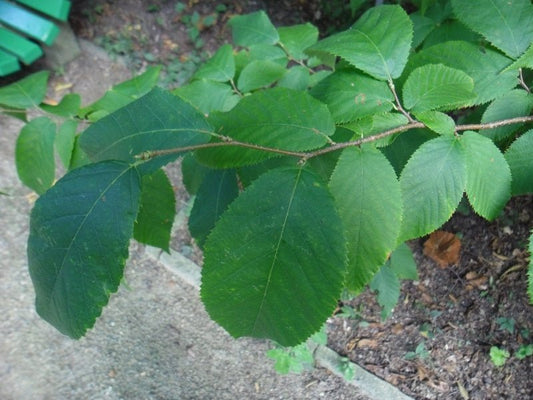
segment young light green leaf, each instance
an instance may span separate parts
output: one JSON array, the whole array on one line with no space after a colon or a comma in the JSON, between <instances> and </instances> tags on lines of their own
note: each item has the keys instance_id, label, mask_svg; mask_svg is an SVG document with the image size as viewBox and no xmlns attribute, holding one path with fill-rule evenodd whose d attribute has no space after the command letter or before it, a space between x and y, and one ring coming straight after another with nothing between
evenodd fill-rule
<instances>
[{"instance_id":1,"label":"young light green leaf","mask_svg":"<svg viewBox=\"0 0 533 400\"><path fill-rule=\"evenodd\" d=\"M211 114L210 119L219 134L223 135L242 142L292 151L304 151L317 148L326 144L329 136L335 132L335 125L326 106L305 92L301 92L283 88L273 88L244 97L230 112ZM219 168L229 168L248 165L273 157L274 153L236 146L223 147L201 150L196 153L198 160L207 165Z\"/></svg>"},{"instance_id":2,"label":"young light green leaf","mask_svg":"<svg viewBox=\"0 0 533 400\"><path fill-rule=\"evenodd\" d=\"M466 193L473 208L477 213L488 220L492 220L497 217L511 196L511 171L503 155L493 142L489 139L475 132L467 131L461 137L461 141L465 149L467 176Z\"/></svg>"},{"instance_id":3,"label":"young light green leaf","mask_svg":"<svg viewBox=\"0 0 533 400\"><path fill-rule=\"evenodd\" d=\"M473 92L474 84L473 80L467 74L460 70L454 69L441 64L431 64L417 68L410 74L403 87L403 96L404 106L408 109L414 112L418 112L438 109L443 110L458 108L469 104L477 97Z\"/></svg>"},{"instance_id":4,"label":"young light green leaf","mask_svg":"<svg viewBox=\"0 0 533 400\"><path fill-rule=\"evenodd\" d=\"M33 74L6 86L0 88L0 104L8 107L24 109L38 106L42 101L46 95L47 85L49 75L49 71L42 71Z\"/></svg>"},{"instance_id":5,"label":"young light green leaf","mask_svg":"<svg viewBox=\"0 0 533 400\"><path fill-rule=\"evenodd\" d=\"M310 92L316 98L327 104L330 111L336 123L343 123L352 121L363 117L372 115L377 113L386 112L393 108L394 97L386 82L376 80L356 71L350 70L341 70L333 73L317 84Z\"/></svg>"},{"instance_id":6,"label":"young light green leaf","mask_svg":"<svg viewBox=\"0 0 533 400\"><path fill-rule=\"evenodd\" d=\"M108 301L110 293L116 291L122 278L125 261L128 255L128 245L133 232L133 224L137 214L139 191L139 177L137 171L129 165L121 162L109 161L82 167L67 174L37 200L31 214L28 244L28 258L30 274L36 292L36 308L39 315L64 334L78 339L92 326Z\"/></svg>"},{"instance_id":7,"label":"young light green leaf","mask_svg":"<svg viewBox=\"0 0 533 400\"><path fill-rule=\"evenodd\" d=\"M390 257L389 262L390 266L392 270L399 279L405 279L416 280L418 279L418 275L416 263L413 256L413 253L409 247L406 243L402 243L393 251Z\"/></svg>"},{"instance_id":8,"label":"young light green leaf","mask_svg":"<svg viewBox=\"0 0 533 400\"><path fill-rule=\"evenodd\" d=\"M405 11L399 5L388 5L386 6L374 7L365 12L357 22L348 30L334 35L320 41L308 49L309 54L323 52L342 57L351 64L377 79L391 81L401 75L408 58L413 36L413 30L412 23Z\"/></svg>"},{"instance_id":9,"label":"young light green leaf","mask_svg":"<svg viewBox=\"0 0 533 400\"><path fill-rule=\"evenodd\" d=\"M344 150L334 171L329 185L342 220L348 245L348 271L346 286L352 291L358 291L370 282L374 273L383 265L391 252L395 247L401 223L402 204L399 184L395 172L386 158L377 150L369 146L360 149L350 148Z\"/></svg>"},{"instance_id":10,"label":"young light green leaf","mask_svg":"<svg viewBox=\"0 0 533 400\"><path fill-rule=\"evenodd\" d=\"M431 130L442 135L453 135L455 131L455 123L453 119L448 115L438 111L429 110L415 113L415 117L421 122L425 124Z\"/></svg>"},{"instance_id":11,"label":"young light green leaf","mask_svg":"<svg viewBox=\"0 0 533 400\"><path fill-rule=\"evenodd\" d=\"M168 252L172 225L176 214L176 206L174 190L164 170L160 169L149 175L143 175L141 183L141 191L139 212L135 221L133 235L135 240L142 243L154 246Z\"/></svg>"},{"instance_id":12,"label":"young light green leaf","mask_svg":"<svg viewBox=\"0 0 533 400\"><path fill-rule=\"evenodd\" d=\"M198 245L203 248L207 237L214 227L219 218L233 200L238 197L239 191L237 176L234 170L210 170L205 176L196 194L196 197L188 221L189 230Z\"/></svg>"},{"instance_id":13,"label":"young light green leaf","mask_svg":"<svg viewBox=\"0 0 533 400\"><path fill-rule=\"evenodd\" d=\"M63 163L64 167L68 169L70 165L75 142L76 138L76 134L78 126L78 121L70 119L65 121L60 127L55 137L55 147L60 159Z\"/></svg>"},{"instance_id":14,"label":"young light green leaf","mask_svg":"<svg viewBox=\"0 0 533 400\"><path fill-rule=\"evenodd\" d=\"M403 170L400 177L400 183L404 205L404 210L400 240L403 241L422 236L436 229L449 219L457 207L463 195L466 185L466 164L463 145L454 137L446 135L430 140L419 147L412 156Z\"/></svg>"},{"instance_id":15,"label":"young light green leaf","mask_svg":"<svg viewBox=\"0 0 533 400\"><path fill-rule=\"evenodd\" d=\"M452 0L452 4L454 12L458 19L471 29L483 35L489 42L515 60L528 48L533 40L533 6L530 0L514 0L511 2L507 0Z\"/></svg>"},{"instance_id":16,"label":"young light green leaf","mask_svg":"<svg viewBox=\"0 0 533 400\"><path fill-rule=\"evenodd\" d=\"M382 320L386 319L390 314L397 303L400 296L400 281L389 265L385 263L374 276L369 286L371 290L377 292L377 298L378 302L382 308L381 315Z\"/></svg>"},{"instance_id":17,"label":"young light green leaf","mask_svg":"<svg viewBox=\"0 0 533 400\"><path fill-rule=\"evenodd\" d=\"M474 43L459 41L448 41L424 49L411 56L404 72L404 76L408 76L410 72L419 67L428 64L442 64L452 68L461 70L474 80L474 87L473 92L478 96L470 103L474 105L483 104L504 94L516 87L517 83L517 71L501 72L504 68L508 66L511 60L500 53L489 48L481 48Z\"/></svg>"},{"instance_id":18,"label":"young light green leaf","mask_svg":"<svg viewBox=\"0 0 533 400\"><path fill-rule=\"evenodd\" d=\"M272 339L284 346L293 346L305 341L309 336L320 329L335 307L343 286L345 269L346 251L342 228L342 222L335 211L333 199L329 193L326 184L310 171L294 168L272 170L264 174L249 186L230 206L220 219L206 242L202 272L201 296L209 315L234 337L249 336Z\"/></svg>"},{"instance_id":19,"label":"young light green leaf","mask_svg":"<svg viewBox=\"0 0 533 400\"><path fill-rule=\"evenodd\" d=\"M512 194L517 195L533 193L533 159L532 155L533 143L533 129L526 132L512 143L505 153L505 157L510 168L512 177Z\"/></svg>"},{"instance_id":20,"label":"young light green leaf","mask_svg":"<svg viewBox=\"0 0 533 400\"><path fill-rule=\"evenodd\" d=\"M172 93L187 101L203 113L207 115L214 111L229 111L238 103L239 97L228 84L205 80L196 80L186 85L173 89Z\"/></svg>"},{"instance_id":21,"label":"young light green leaf","mask_svg":"<svg viewBox=\"0 0 533 400\"><path fill-rule=\"evenodd\" d=\"M524 90L520 90L516 89L511 91L496 99L487 107L481 119L481 123L487 123L528 115L533 107L533 97ZM505 140L524 124L513 124L490 129L482 130L481 134L497 142Z\"/></svg>"},{"instance_id":22,"label":"young light green leaf","mask_svg":"<svg viewBox=\"0 0 533 400\"><path fill-rule=\"evenodd\" d=\"M512 70L517 70L521 68L524 68L533 69L533 43L527 50L526 52L521 55L518 59L506 68L503 72L506 72Z\"/></svg>"},{"instance_id":23,"label":"young light green leaf","mask_svg":"<svg viewBox=\"0 0 533 400\"><path fill-rule=\"evenodd\" d=\"M148 151L185 147L208 142L213 131L204 116L188 103L164 90L159 88L154 88L151 92L93 124L80 135L80 145L93 162L113 159L132 163L136 161L136 156ZM149 173L176 159L180 154L176 153L152 158L138 167L143 172Z\"/></svg>"},{"instance_id":24,"label":"young light green leaf","mask_svg":"<svg viewBox=\"0 0 533 400\"><path fill-rule=\"evenodd\" d=\"M266 60L266 61L256 60L249 63L241 72L237 81L237 87L242 92L249 92L261 88L269 86L283 77L286 72L286 69L275 62Z\"/></svg>"},{"instance_id":25,"label":"young light green leaf","mask_svg":"<svg viewBox=\"0 0 533 400\"><path fill-rule=\"evenodd\" d=\"M278 28L279 40L281 45L289 55L292 58L296 60L302 60L307 58L307 55L303 52L308 48L317 42L319 33L318 28L309 23L304 23L306 24L295 25L287 27L282 27Z\"/></svg>"},{"instance_id":26,"label":"young light green leaf","mask_svg":"<svg viewBox=\"0 0 533 400\"><path fill-rule=\"evenodd\" d=\"M143 73L129 80L120 83L114 86L100 99L86 107L82 108L79 113L80 117L90 117L93 122L99 119L138 99L149 92L156 86L158 80L161 67L150 67Z\"/></svg>"},{"instance_id":27,"label":"young light green leaf","mask_svg":"<svg viewBox=\"0 0 533 400\"><path fill-rule=\"evenodd\" d=\"M204 79L219 82L226 82L232 80L235 74L235 63L233 55L233 48L227 44L220 47L214 55L204 64L197 70L192 79Z\"/></svg>"},{"instance_id":28,"label":"young light green leaf","mask_svg":"<svg viewBox=\"0 0 533 400\"><path fill-rule=\"evenodd\" d=\"M278 81L277 86L295 90L306 90L309 85L310 79L310 75L308 69L302 66L293 66L284 74L282 78Z\"/></svg>"},{"instance_id":29,"label":"young light green leaf","mask_svg":"<svg viewBox=\"0 0 533 400\"><path fill-rule=\"evenodd\" d=\"M73 117L77 115L79 111L81 104L81 98L79 94L75 93L71 93L64 96L58 105L53 106L45 103L41 104L40 108L48 113L64 117Z\"/></svg>"},{"instance_id":30,"label":"young light green leaf","mask_svg":"<svg viewBox=\"0 0 533 400\"><path fill-rule=\"evenodd\" d=\"M53 184L55 177L54 143L56 130L56 126L48 117L37 117L23 127L17 139L15 154L15 158L18 175L22 182L39 194L43 193Z\"/></svg>"},{"instance_id":31,"label":"young light green leaf","mask_svg":"<svg viewBox=\"0 0 533 400\"><path fill-rule=\"evenodd\" d=\"M267 61L271 61L283 67L286 67L289 61L287 55L280 47L276 45L264 44L256 44L249 47L249 53L250 61L256 60Z\"/></svg>"},{"instance_id":32,"label":"young light green leaf","mask_svg":"<svg viewBox=\"0 0 533 400\"><path fill-rule=\"evenodd\" d=\"M230 19L229 24L232 29L233 42L237 45L247 47L256 44L264 43L265 44L276 44L279 39L278 33L265 12L261 10L250 14L235 16Z\"/></svg>"}]
</instances>

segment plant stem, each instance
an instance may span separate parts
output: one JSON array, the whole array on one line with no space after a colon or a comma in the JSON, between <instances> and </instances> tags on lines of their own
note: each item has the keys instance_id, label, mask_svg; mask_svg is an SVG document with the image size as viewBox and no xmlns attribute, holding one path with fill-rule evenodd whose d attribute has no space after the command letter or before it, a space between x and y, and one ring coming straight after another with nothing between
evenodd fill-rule
<instances>
[{"instance_id":1,"label":"plant stem","mask_svg":"<svg viewBox=\"0 0 533 400\"><path fill-rule=\"evenodd\" d=\"M221 142L213 142L176 148L150 151L139 154L136 158L143 160L147 160L154 157L190 151L219 147L234 146L299 158L300 162L304 162L312 158L349 147L359 146L365 143L371 142L402 132L412 129L425 128L426 126L421 122L413 120L407 124L384 131L374 135L351 141L333 144L329 146L310 152L306 152L292 151L237 141L229 137L218 135L222 140ZM487 123L456 125L456 132L470 130L480 130L491 129L512 124L533 122L533 116L524 116Z\"/></svg>"},{"instance_id":2,"label":"plant stem","mask_svg":"<svg viewBox=\"0 0 533 400\"><path fill-rule=\"evenodd\" d=\"M525 82L523 76L523 71L521 67L519 70L519 81L521 86L529 93L531 93L530 89Z\"/></svg>"},{"instance_id":3,"label":"plant stem","mask_svg":"<svg viewBox=\"0 0 533 400\"><path fill-rule=\"evenodd\" d=\"M408 120L411 123L415 122L415 121L411 116L403 107L401 104L396 92L394 83L390 80L389 79L388 84L390 89L394 96L395 100L395 106L396 110L400 111Z\"/></svg>"}]
</instances>

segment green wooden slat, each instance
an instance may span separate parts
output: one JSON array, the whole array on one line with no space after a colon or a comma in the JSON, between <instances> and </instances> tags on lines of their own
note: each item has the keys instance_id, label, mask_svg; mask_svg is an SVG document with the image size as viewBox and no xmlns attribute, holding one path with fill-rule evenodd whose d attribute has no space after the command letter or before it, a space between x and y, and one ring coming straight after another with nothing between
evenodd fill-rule
<instances>
[{"instance_id":1,"label":"green wooden slat","mask_svg":"<svg viewBox=\"0 0 533 400\"><path fill-rule=\"evenodd\" d=\"M32 8L52 17L63 21L67 20L71 5L70 1L64 0L16 0L17 2L26 6Z\"/></svg>"},{"instance_id":2,"label":"green wooden slat","mask_svg":"<svg viewBox=\"0 0 533 400\"><path fill-rule=\"evenodd\" d=\"M0 47L15 55L26 65L30 64L43 55L41 48L36 44L4 28L0 27Z\"/></svg>"},{"instance_id":3,"label":"green wooden slat","mask_svg":"<svg viewBox=\"0 0 533 400\"><path fill-rule=\"evenodd\" d=\"M15 57L1 50L0 51L0 76L5 76L19 70L20 69L20 65Z\"/></svg>"},{"instance_id":4,"label":"green wooden slat","mask_svg":"<svg viewBox=\"0 0 533 400\"><path fill-rule=\"evenodd\" d=\"M10 27L23 33L28 36L43 42L48 45L52 45L55 39L59 33L59 29L53 23L22 8L6 1L0 0L0 22Z\"/></svg>"}]
</instances>

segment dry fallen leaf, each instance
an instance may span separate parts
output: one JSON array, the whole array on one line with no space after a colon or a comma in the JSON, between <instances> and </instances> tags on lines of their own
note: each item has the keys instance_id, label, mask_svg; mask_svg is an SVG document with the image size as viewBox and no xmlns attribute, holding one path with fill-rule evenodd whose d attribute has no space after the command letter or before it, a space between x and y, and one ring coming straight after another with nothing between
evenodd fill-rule
<instances>
[{"instance_id":1,"label":"dry fallen leaf","mask_svg":"<svg viewBox=\"0 0 533 400\"><path fill-rule=\"evenodd\" d=\"M437 263L441 268L445 268L451 265L458 263L460 256L461 241L453 234L448 232L438 230L432 233L424 244L424 248L423 253Z\"/></svg>"}]
</instances>

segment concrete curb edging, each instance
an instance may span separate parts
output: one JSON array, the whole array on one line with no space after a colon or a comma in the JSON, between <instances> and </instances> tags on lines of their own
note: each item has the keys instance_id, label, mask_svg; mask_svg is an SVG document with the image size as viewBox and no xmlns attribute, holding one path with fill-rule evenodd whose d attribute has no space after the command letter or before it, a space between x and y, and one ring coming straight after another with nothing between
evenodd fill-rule
<instances>
[{"instance_id":1,"label":"concrete curb edging","mask_svg":"<svg viewBox=\"0 0 533 400\"><path fill-rule=\"evenodd\" d=\"M358 388L366 396L376 400L413 400L413 398L406 395L392 385L370 373L355 363L347 362L355 372L354 378L350 381L345 381L349 384ZM190 260L179 253L171 249L169 254L157 248L148 246L146 248L146 254L152 258L158 261L169 271L183 281L197 289L200 289L201 279L201 268ZM337 376L344 378L340 365L346 365L346 358L341 356L337 353L326 346L319 345L315 351L315 358L318 365L323 368L327 369Z\"/></svg>"}]
</instances>

